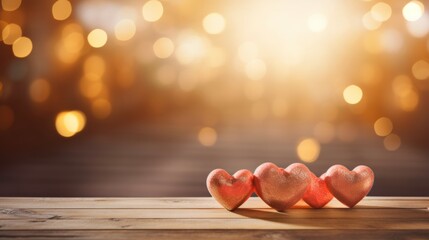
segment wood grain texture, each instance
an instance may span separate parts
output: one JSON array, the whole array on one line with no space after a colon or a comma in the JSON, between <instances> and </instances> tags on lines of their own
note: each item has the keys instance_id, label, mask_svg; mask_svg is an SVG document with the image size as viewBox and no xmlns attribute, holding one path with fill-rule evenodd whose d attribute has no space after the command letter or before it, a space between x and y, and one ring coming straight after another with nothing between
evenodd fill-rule
<instances>
[{"instance_id":1,"label":"wood grain texture","mask_svg":"<svg viewBox=\"0 0 429 240\"><path fill-rule=\"evenodd\" d=\"M0 239L118 239L133 238L156 239L259 239L263 238L276 239L314 238L325 239L343 238L354 239L429 239L429 197L367 197L352 209L345 208L342 204L335 200L323 209L312 209L301 202L294 208L281 213L270 208L258 198L253 197L241 208L233 212L222 209L212 198L0 198Z\"/></svg>"}]
</instances>

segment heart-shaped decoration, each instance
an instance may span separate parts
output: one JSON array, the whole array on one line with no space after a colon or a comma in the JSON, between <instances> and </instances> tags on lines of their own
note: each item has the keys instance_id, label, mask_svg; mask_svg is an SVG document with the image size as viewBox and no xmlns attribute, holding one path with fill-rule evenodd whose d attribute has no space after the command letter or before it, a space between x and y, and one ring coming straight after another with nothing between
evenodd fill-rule
<instances>
[{"instance_id":1,"label":"heart-shaped decoration","mask_svg":"<svg viewBox=\"0 0 429 240\"><path fill-rule=\"evenodd\" d=\"M250 171L246 170L238 170L232 177L229 173L222 169L215 169L208 175L206 183L209 192L215 200L221 204L226 209L231 211L237 208L241 205L250 197L254 190L253 185L253 175Z\"/></svg>"},{"instance_id":2,"label":"heart-shaped decoration","mask_svg":"<svg viewBox=\"0 0 429 240\"><path fill-rule=\"evenodd\" d=\"M310 177L310 171L305 165L298 163L292 164L285 169L279 167L272 163L264 163L257 168L254 173L254 184L256 192L261 199L270 206L278 211L283 211L297 203L302 197L306 191L311 180Z\"/></svg>"},{"instance_id":3,"label":"heart-shaped decoration","mask_svg":"<svg viewBox=\"0 0 429 240\"><path fill-rule=\"evenodd\" d=\"M362 165L357 167L350 171L345 167L341 165L335 165L328 169L325 175L325 181L328 188L333 195L341 202L351 208L354 206L368 194L371 189L373 185L374 179L374 174L372 170L368 167Z\"/></svg>"},{"instance_id":4,"label":"heart-shaped decoration","mask_svg":"<svg viewBox=\"0 0 429 240\"><path fill-rule=\"evenodd\" d=\"M333 196L329 190L326 185L325 179L325 174L323 174L320 178L315 175L311 172L310 173L311 182L306 192L303 197L303 200L309 205L313 208L321 208L325 206L326 204L332 200Z\"/></svg>"}]
</instances>

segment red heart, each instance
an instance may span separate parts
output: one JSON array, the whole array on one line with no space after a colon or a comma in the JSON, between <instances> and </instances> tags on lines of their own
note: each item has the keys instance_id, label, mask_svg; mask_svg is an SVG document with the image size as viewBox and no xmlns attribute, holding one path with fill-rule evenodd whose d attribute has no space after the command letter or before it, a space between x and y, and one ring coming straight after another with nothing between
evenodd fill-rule
<instances>
[{"instance_id":1,"label":"red heart","mask_svg":"<svg viewBox=\"0 0 429 240\"><path fill-rule=\"evenodd\" d=\"M219 202L222 206L231 211L237 208L242 204L250 197L253 192L253 175L250 171L246 170L238 170L232 177L229 173L222 169L215 169L208 175L206 183L208 190L214 199Z\"/></svg>"},{"instance_id":2,"label":"red heart","mask_svg":"<svg viewBox=\"0 0 429 240\"><path fill-rule=\"evenodd\" d=\"M279 211L283 211L288 208L291 207L300 200L306 191L311 180L310 177L310 172L305 165L298 163L292 164L285 169L279 167L272 163L264 163L257 168L254 173L254 184L256 192L263 201L273 208Z\"/></svg>"},{"instance_id":3,"label":"red heart","mask_svg":"<svg viewBox=\"0 0 429 240\"><path fill-rule=\"evenodd\" d=\"M308 188L306 193L304 194L303 199L307 204L314 208L321 208L326 205L326 204L332 200L333 196L327 187L324 179L325 175L324 173L320 178L315 175L311 172L310 173L311 179L311 183Z\"/></svg>"},{"instance_id":4,"label":"red heart","mask_svg":"<svg viewBox=\"0 0 429 240\"><path fill-rule=\"evenodd\" d=\"M346 205L350 207L350 208L354 206L368 194L371 189L373 185L374 179L374 174L372 170L368 167L362 165L357 167L350 171L345 167L341 165L334 165L326 171L325 180L326 184L328 188L335 197L341 202Z\"/></svg>"}]
</instances>

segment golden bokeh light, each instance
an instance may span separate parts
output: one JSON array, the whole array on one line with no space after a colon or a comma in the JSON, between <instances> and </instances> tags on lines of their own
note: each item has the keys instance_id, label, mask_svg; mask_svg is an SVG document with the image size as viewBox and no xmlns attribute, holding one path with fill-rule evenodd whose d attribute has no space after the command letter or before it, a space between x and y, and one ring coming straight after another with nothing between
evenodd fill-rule
<instances>
[{"instance_id":1,"label":"golden bokeh light","mask_svg":"<svg viewBox=\"0 0 429 240\"><path fill-rule=\"evenodd\" d=\"M401 145L401 139L398 135L394 134L391 134L386 137L385 137L383 142L386 149L386 150L391 151L396 151Z\"/></svg>"},{"instance_id":2,"label":"golden bokeh light","mask_svg":"<svg viewBox=\"0 0 429 240\"><path fill-rule=\"evenodd\" d=\"M221 48L217 47L213 47L209 49L208 54L208 64L209 66L214 68L223 66L225 64L226 60L226 55L225 51Z\"/></svg>"},{"instance_id":3,"label":"golden bokeh light","mask_svg":"<svg viewBox=\"0 0 429 240\"><path fill-rule=\"evenodd\" d=\"M12 47L14 55L19 58L24 58L26 57L32 52L33 46L31 39L30 39L26 37L20 37L16 40L15 40Z\"/></svg>"},{"instance_id":4,"label":"golden bokeh light","mask_svg":"<svg viewBox=\"0 0 429 240\"><path fill-rule=\"evenodd\" d=\"M275 117L277 117L281 118L286 116L288 112L288 108L289 109L287 101L285 99L281 98L278 97L272 101L271 108L272 112Z\"/></svg>"},{"instance_id":5,"label":"golden bokeh light","mask_svg":"<svg viewBox=\"0 0 429 240\"><path fill-rule=\"evenodd\" d=\"M362 23L364 27L368 30L374 30L378 29L381 25L381 22L374 19L371 13L372 12L369 12L364 15L363 15L362 19Z\"/></svg>"},{"instance_id":6,"label":"golden bokeh light","mask_svg":"<svg viewBox=\"0 0 429 240\"><path fill-rule=\"evenodd\" d=\"M238 55L241 61L245 62L245 63L255 59L258 57L258 45L253 42L248 41L246 42L241 43L238 49Z\"/></svg>"},{"instance_id":7,"label":"golden bokeh light","mask_svg":"<svg viewBox=\"0 0 429 240\"><path fill-rule=\"evenodd\" d=\"M3 91L4 85L1 81L0 83L0 98L1 96Z\"/></svg>"},{"instance_id":8,"label":"golden bokeh light","mask_svg":"<svg viewBox=\"0 0 429 240\"><path fill-rule=\"evenodd\" d=\"M1 0L2 9L5 11L13 11L17 10L20 6L21 4L21 0Z\"/></svg>"},{"instance_id":9,"label":"golden bokeh light","mask_svg":"<svg viewBox=\"0 0 429 240\"><path fill-rule=\"evenodd\" d=\"M224 30L225 26L225 19L221 14L214 12L215 13L211 13L204 17L203 22L202 22L204 30L208 33L213 35L221 33Z\"/></svg>"},{"instance_id":10,"label":"golden bokeh light","mask_svg":"<svg viewBox=\"0 0 429 240\"><path fill-rule=\"evenodd\" d=\"M0 131L9 129L13 124L15 119L15 115L14 112L9 106L5 105L0 105Z\"/></svg>"},{"instance_id":11,"label":"golden bokeh light","mask_svg":"<svg viewBox=\"0 0 429 240\"><path fill-rule=\"evenodd\" d=\"M323 32L326 28L328 24L328 21L326 16L322 14L314 14L310 16L307 21L307 27L308 27L310 31L317 33L319 32Z\"/></svg>"},{"instance_id":12,"label":"golden bokeh light","mask_svg":"<svg viewBox=\"0 0 429 240\"><path fill-rule=\"evenodd\" d=\"M403 96L399 97L398 102L400 108L404 111L409 112L414 111L417 107L419 103L419 96L414 90L410 90L406 95L404 94Z\"/></svg>"},{"instance_id":13,"label":"golden bokeh light","mask_svg":"<svg viewBox=\"0 0 429 240\"><path fill-rule=\"evenodd\" d=\"M418 60L420 61L415 62L412 67L412 73L415 78L419 80L422 80L429 79L429 64L427 61L423 60Z\"/></svg>"},{"instance_id":14,"label":"golden bokeh light","mask_svg":"<svg viewBox=\"0 0 429 240\"><path fill-rule=\"evenodd\" d=\"M244 90L244 94L247 99L251 101L256 101L262 98L265 92L265 87L263 82L261 81L252 81L246 83L243 89Z\"/></svg>"},{"instance_id":15,"label":"golden bokeh light","mask_svg":"<svg viewBox=\"0 0 429 240\"><path fill-rule=\"evenodd\" d=\"M80 111L76 110L72 111L65 111L61 112L56 116L55 125L57 131L61 136L66 137L71 137L78 133L78 132L82 131L86 124L86 117L84 113Z\"/></svg>"},{"instance_id":16,"label":"golden bokeh light","mask_svg":"<svg viewBox=\"0 0 429 240\"><path fill-rule=\"evenodd\" d=\"M72 7L71 3L67 0L58 0L53 4L52 9L52 15L54 19L60 21L65 20L70 17L70 16L72 12Z\"/></svg>"},{"instance_id":17,"label":"golden bokeh light","mask_svg":"<svg viewBox=\"0 0 429 240\"><path fill-rule=\"evenodd\" d=\"M245 72L248 78L252 80L261 80L266 74L267 69L266 68L265 62L260 59L254 59L246 64L245 67Z\"/></svg>"},{"instance_id":18,"label":"golden bokeh light","mask_svg":"<svg viewBox=\"0 0 429 240\"><path fill-rule=\"evenodd\" d=\"M161 2L157 0L149 0L143 5L142 12L144 20L148 21L149 22L155 22L159 20L162 17L164 10L163 6Z\"/></svg>"},{"instance_id":19,"label":"golden bokeh light","mask_svg":"<svg viewBox=\"0 0 429 240\"><path fill-rule=\"evenodd\" d=\"M12 23L10 23L3 28L2 35L3 42L8 45L12 45L14 42L16 40L22 36L22 31L20 26L16 24Z\"/></svg>"},{"instance_id":20,"label":"golden bokeh light","mask_svg":"<svg viewBox=\"0 0 429 240\"><path fill-rule=\"evenodd\" d=\"M298 145L296 150L298 156L302 161L310 163L316 161L319 156L321 148L321 147L319 143L316 139L311 138L307 138L301 141L300 141Z\"/></svg>"},{"instance_id":21,"label":"golden bokeh light","mask_svg":"<svg viewBox=\"0 0 429 240\"><path fill-rule=\"evenodd\" d=\"M155 56L162 59L170 57L173 53L175 48L174 43L169 38L163 37L158 39L157 39L153 45L153 49Z\"/></svg>"},{"instance_id":22,"label":"golden bokeh light","mask_svg":"<svg viewBox=\"0 0 429 240\"><path fill-rule=\"evenodd\" d=\"M94 98L98 96L102 93L104 86L102 82L97 78L92 78L87 76L89 75L86 75L80 79L79 86L80 91L82 95L88 98Z\"/></svg>"},{"instance_id":23,"label":"golden bokeh light","mask_svg":"<svg viewBox=\"0 0 429 240\"><path fill-rule=\"evenodd\" d=\"M85 76L86 76L92 80L98 80L102 77L106 70L106 63L105 61L101 56L97 55L89 55L85 60L83 64L83 68Z\"/></svg>"},{"instance_id":24,"label":"golden bokeh light","mask_svg":"<svg viewBox=\"0 0 429 240\"><path fill-rule=\"evenodd\" d=\"M85 44L85 38L83 34L83 30L81 26L75 23L71 23L63 27L60 41L58 41L57 46L56 53L59 59L60 60L65 63L72 63L76 61L79 57L82 50Z\"/></svg>"},{"instance_id":25,"label":"golden bokeh light","mask_svg":"<svg viewBox=\"0 0 429 240\"><path fill-rule=\"evenodd\" d=\"M378 2L371 8L370 12L373 19L379 22L384 22L388 20L391 16L392 14L392 10L389 4L388 4L384 2Z\"/></svg>"},{"instance_id":26,"label":"golden bokeh light","mask_svg":"<svg viewBox=\"0 0 429 240\"><path fill-rule=\"evenodd\" d=\"M412 0L405 5L402 10L403 17L408 21L416 21L420 19L423 16L424 12L424 6L421 2L416 0Z\"/></svg>"},{"instance_id":27,"label":"golden bokeh light","mask_svg":"<svg viewBox=\"0 0 429 240\"><path fill-rule=\"evenodd\" d=\"M104 119L108 117L111 113L112 109L111 103L106 99L102 98L97 98L99 99L94 100L91 105L91 109L94 116L95 117L99 119Z\"/></svg>"},{"instance_id":28,"label":"golden bokeh light","mask_svg":"<svg viewBox=\"0 0 429 240\"><path fill-rule=\"evenodd\" d=\"M29 91L29 95L32 101L39 103L45 102L48 98L50 96L51 88L50 83L45 79L44 79L38 78L40 79L36 79L30 84Z\"/></svg>"},{"instance_id":29,"label":"golden bokeh light","mask_svg":"<svg viewBox=\"0 0 429 240\"><path fill-rule=\"evenodd\" d=\"M351 85L347 87L346 87L343 92L343 97L345 101L349 104L355 104L359 103L362 99L363 95L363 92L361 88L355 85Z\"/></svg>"},{"instance_id":30,"label":"golden bokeh light","mask_svg":"<svg viewBox=\"0 0 429 240\"><path fill-rule=\"evenodd\" d=\"M175 56L179 63L184 65L188 65L203 57L205 54L207 50L207 48L206 44L203 40L203 39L195 35L187 35L180 39L179 40L178 48L177 46L175 53Z\"/></svg>"},{"instance_id":31,"label":"golden bokeh light","mask_svg":"<svg viewBox=\"0 0 429 240\"><path fill-rule=\"evenodd\" d=\"M106 43L108 39L107 34L104 30L100 29L94 29L89 33L87 38L88 42L91 46L95 48L99 48L103 47Z\"/></svg>"},{"instance_id":32,"label":"golden bokeh light","mask_svg":"<svg viewBox=\"0 0 429 240\"><path fill-rule=\"evenodd\" d=\"M385 117L380 117L382 118L377 119L374 124L374 130L377 135L382 137L387 136L393 131L393 124L391 120L389 118Z\"/></svg>"},{"instance_id":33,"label":"golden bokeh light","mask_svg":"<svg viewBox=\"0 0 429 240\"><path fill-rule=\"evenodd\" d=\"M118 40L123 41L127 41L134 37L134 36L136 32L136 26L134 21L130 19L124 19L120 21L115 25L115 35Z\"/></svg>"},{"instance_id":34,"label":"golden bokeh light","mask_svg":"<svg viewBox=\"0 0 429 240\"><path fill-rule=\"evenodd\" d=\"M216 131L214 128L208 127L204 127L200 129L198 135L198 139L201 145L208 147L210 147L214 145L217 141L218 136Z\"/></svg>"}]
</instances>

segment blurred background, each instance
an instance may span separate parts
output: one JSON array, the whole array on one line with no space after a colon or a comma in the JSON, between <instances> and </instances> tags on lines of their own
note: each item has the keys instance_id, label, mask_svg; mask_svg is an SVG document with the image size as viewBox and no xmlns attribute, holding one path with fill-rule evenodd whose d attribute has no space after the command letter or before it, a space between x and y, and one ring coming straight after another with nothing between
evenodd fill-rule
<instances>
[{"instance_id":1,"label":"blurred background","mask_svg":"<svg viewBox=\"0 0 429 240\"><path fill-rule=\"evenodd\" d=\"M285 167L294 162L303 162L319 176L336 163L352 168L362 164L372 167L376 176L371 195L429 196L429 3L425 1L364 1L360 0L242 1L74 0L41 1L19 0L1 0L0 27L0 196L209 196L204 182L209 171L222 167L232 173L244 167L252 171L261 163L269 161Z\"/></svg>"}]
</instances>

